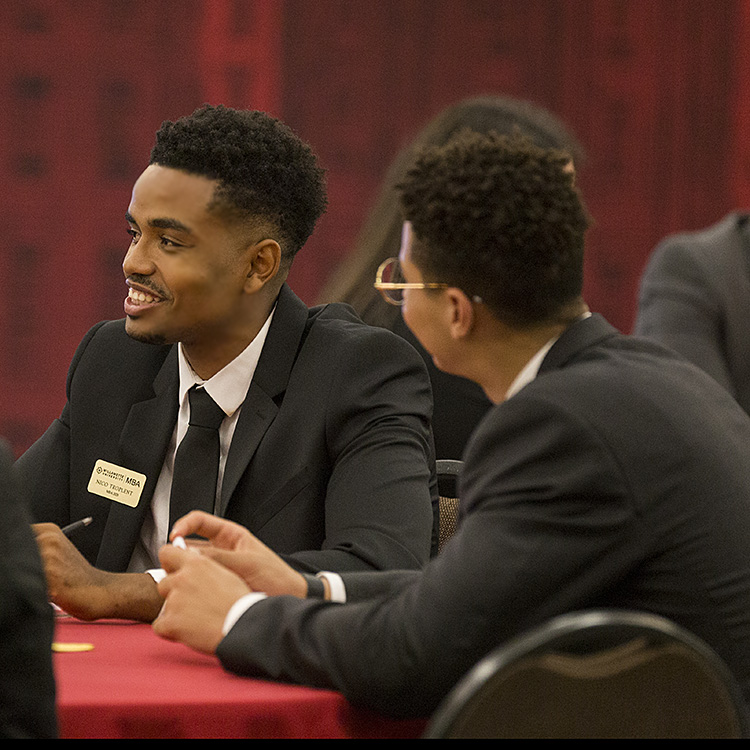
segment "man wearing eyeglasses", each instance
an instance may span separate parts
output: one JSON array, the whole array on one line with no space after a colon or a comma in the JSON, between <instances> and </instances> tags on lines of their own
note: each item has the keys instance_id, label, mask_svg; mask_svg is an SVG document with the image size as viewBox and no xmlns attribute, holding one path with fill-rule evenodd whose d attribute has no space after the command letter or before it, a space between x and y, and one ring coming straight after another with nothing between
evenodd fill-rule
<instances>
[{"instance_id":1,"label":"man wearing eyeglasses","mask_svg":"<svg viewBox=\"0 0 750 750\"><path fill-rule=\"evenodd\" d=\"M225 668L240 674L295 681L340 690L353 701L399 716L425 716L432 712L459 678L494 647L554 616L577 610L612 608L647 611L664 616L701 637L721 655L750 698L750 419L712 379L672 352L650 342L621 335L601 317L590 313L582 297L583 248L588 219L564 153L538 148L525 139L466 134L443 148L425 150L401 186L405 224L400 258L382 268L376 284L389 299L402 305L404 319L442 369L476 380L496 404L468 442L460 488L463 518L455 535L423 571L344 575L330 581L323 602L306 599L305 581L243 529L203 514L191 514L179 521L173 533L201 532L214 543L200 555L165 545L160 556L168 575L160 586L166 604L154 627L157 633L217 656Z\"/></svg>"}]
</instances>

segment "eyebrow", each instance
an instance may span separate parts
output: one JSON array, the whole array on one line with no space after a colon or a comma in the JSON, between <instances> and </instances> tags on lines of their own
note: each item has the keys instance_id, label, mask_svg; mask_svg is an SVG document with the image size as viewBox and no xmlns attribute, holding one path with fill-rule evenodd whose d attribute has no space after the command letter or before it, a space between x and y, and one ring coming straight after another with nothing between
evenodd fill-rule
<instances>
[{"instance_id":1,"label":"eyebrow","mask_svg":"<svg viewBox=\"0 0 750 750\"><path fill-rule=\"evenodd\" d=\"M193 234L192 230L181 222L175 219L165 217L163 218L154 218L149 220L148 223L149 227L164 229L170 229L183 232L187 234ZM125 217L128 222L137 226L139 224L130 213L126 211Z\"/></svg>"}]
</instances>

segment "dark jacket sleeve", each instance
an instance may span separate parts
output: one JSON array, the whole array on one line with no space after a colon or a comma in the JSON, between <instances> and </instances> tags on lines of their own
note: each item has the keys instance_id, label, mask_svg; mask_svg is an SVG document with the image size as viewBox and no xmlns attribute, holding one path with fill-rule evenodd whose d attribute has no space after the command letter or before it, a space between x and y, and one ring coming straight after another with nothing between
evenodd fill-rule
<instances>
[{"instance_id":1,"label":"dark jacket sleeve","mask_svg":"<svg viewBox=\"0 0 750 750\"><path fill-rule=\"evenodd\" d=\"M420 568L429 560L435 541L437 496L431 426L432 400L428 377L420 358L408 344L390 332L359 327L359 333L348 340L330 369L325 430L332 466L325 499L325 539L321 549L299 552L286 558L300 568L340 571Z\"/></svg>"},{"instance_id":2,"label":"dark jacket sleeve","mask_svg":"<svg viewBox=\"0 0 750 750\"><path fill-rule=\"evenodd\" d=\"M0 445L0 501L3 507L3 519L0 530L0 650L0 736L14 738L55 738L57 733L55 710L55 686L53 677L51 647L53 632L53 618L38 552L29 524L28 515L12 473L9 455L4 445Z\"/></svg>"},{"instance_id":3,"label":"dark jacket sleeve","mask_svg":"<svg viewBox=\"0 0 750 750\"><path fill-rule=\"evenodd\" d=\"M634 515L617 464L595 435L572 416L562 416L520 400L511 399L489 426L485 420L469 449L473 458L466 466L461 495L470 503L458 532L421 574L385 573L378 597L376 578L369 591L373 598L349 604L313 603L285 597L269 598L250 608L220 644L217 654L225 668L243 674L298 682L340 690L352 701L395 716L427 716L461 676L494 646L553 615L591 601L632 564L633 547L622 543L639 521ZM361 595L368 595L366 580L359 578Z\"/></svg>"},{"instance_id":4,"label":"dark jacket sleeve","mask_svg":"<svg viewBox=\"0 0 750 750\"><path fill-rule=\"evenodd\" d=\"M634 330L636 334L650 338L678 352L710 375L736 397L734 384L728 368L726 349L725 314L722 300L712 285L701 260L701 247L684 235L666 240L655 250L642 279L637 317Z\"/></svg>"}]
</instances>

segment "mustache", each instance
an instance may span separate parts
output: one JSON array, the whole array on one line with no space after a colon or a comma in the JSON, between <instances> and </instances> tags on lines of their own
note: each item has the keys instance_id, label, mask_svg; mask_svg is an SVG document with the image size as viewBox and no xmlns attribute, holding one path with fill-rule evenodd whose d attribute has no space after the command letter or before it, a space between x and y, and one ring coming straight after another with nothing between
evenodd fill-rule
<instances>
[{"instance_id":1,"label":"mustache","mask_svg":"<svg viewBox=\"0 0 750 750\"><path fill-rule=\"evenodd\" d=\"M151 291L157 296L163 299L167 299L169 296L167 292L156 285L152 281L149 277L136 274L131 274L125 279L128 284L136 285L144 289L147 289Z\"/></svg>"}]
</instances>

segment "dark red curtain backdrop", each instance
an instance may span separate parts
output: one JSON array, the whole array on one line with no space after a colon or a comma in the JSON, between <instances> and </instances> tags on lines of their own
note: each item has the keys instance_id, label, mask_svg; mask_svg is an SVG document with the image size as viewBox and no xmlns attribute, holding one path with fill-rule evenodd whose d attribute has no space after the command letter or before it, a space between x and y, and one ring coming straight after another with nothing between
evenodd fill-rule
<instances>
[{"instance_id":1,"label":"dark red curtain backdrop","mask_svg":"<svg viewBox=\"0 0 750 750\"><path fill-rule=\"evenodd\" d=\"M146 164L154 133L163 119L184 115L205 101L267 110L285 120L316 148L329 172L330 209L293 269L292 286L309 304L336 263L348 251L388 163L400 145L442 107L470 94L501 93L535 101L562 115L584 144L589 156L579 178L597 226L590 233L586 286L587 302L626 332L631 329L639 277L651 249L665 233L707 225L734 208L750 206L750 2L746 0L12 0L0 4L0 168L3 200L0 208L0 430L20 453L57 416L64 403L65 373L76 344L93 322L121 316L125 291L120 266L127 243L124 215L133 181Z\"/></svg>"}]
</instances>

